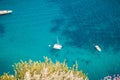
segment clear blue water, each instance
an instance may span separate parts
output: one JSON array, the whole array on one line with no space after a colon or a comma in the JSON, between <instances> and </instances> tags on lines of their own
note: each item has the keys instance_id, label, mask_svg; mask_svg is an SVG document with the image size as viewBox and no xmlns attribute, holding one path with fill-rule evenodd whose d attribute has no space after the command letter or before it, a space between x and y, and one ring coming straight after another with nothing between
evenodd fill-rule
<instances>
[{"instance_id":1,"label":"clear blue water","mask_svg":"<svg viewBox=\"0 0 120 80\"><path fill-rule=\"evenodd\" d=\"M120 74L120 58L119 60L120 54L120 45L119 47L120 41L120 1L118 0L97 0L99 1L93 0L34 0L36 1L30 0L25 0L27 1L21 0L10 0L4 1L6 0L1 0L0 3L0 10L9 9L13 10L13 13L8 15L0 16L0 73L1 75L5 72L15 73L13 71L12 64L13 64L21 60L26 60L28 61L29 59L36 60L42 60L43 62L43 56L47 56L53 60L53 61L57 60L62 62L65 58L69 66L72 66L77 61L79 66L79 70L83 70L84 73L88 73L90 80L99 80L103 77L108 75L119 74ZM63 48L59 51L53 50L47 45L56 43L56 38L58 35L60 42L63 46ZM101 47L102 51L103 52L98 52L93 45L97 44Z\"/></svg>"}]
</instances>

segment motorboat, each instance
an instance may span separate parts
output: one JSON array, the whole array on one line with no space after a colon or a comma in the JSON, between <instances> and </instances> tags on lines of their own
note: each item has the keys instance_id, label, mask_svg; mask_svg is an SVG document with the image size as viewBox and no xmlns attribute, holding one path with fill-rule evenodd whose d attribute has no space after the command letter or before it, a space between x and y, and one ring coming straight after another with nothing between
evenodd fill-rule
<instances>
[{"instance_id":1,"label":"motorboat","mask_svg":"<svg viewBox=\"0 0 120 80\"><path fill-rule=\"evenodd\" d=\"M12 10L0 10L0 15L9 14L13 12Z\"/></svg>"},{"instance_id":2,"label":"motorboat","mask_svg":"<svg viewBox=\"0 0 120 80\"><path fill-rule=\"evenodd\" d=\"M96 50L100 52L102 51L99 45L95 45Z\"/></svg>"}]
</instances>

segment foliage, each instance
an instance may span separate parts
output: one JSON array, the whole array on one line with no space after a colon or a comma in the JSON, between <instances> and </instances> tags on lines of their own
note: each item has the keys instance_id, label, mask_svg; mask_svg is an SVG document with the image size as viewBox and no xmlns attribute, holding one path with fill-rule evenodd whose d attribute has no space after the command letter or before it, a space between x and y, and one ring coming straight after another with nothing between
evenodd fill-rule
<instances>
[{"instance_id":1,"label":"foliage","mask_svg":"<svg viewBox=\"0 0 120 80\"><path fill-rule=\"evenodd\" d=\"M68 67L65 61L62 63L61 63L58 61L55 62L57 63L53 63L52 60L46 57L43 58L45 58L45 62L38 61L34 61L30 60L28 62L20 60L22 61L19 62L14 64L13 66L15 73L14 77L13 78L13 79L8 79L10 80L14 80L15 77L15 80L17 79L18 80L88 80L88 78L85 73L84 75L83 72L78 70L78 66L76 62L75 66L74 64L72 68L68 68ZM7 77L11 77L7 74L2 75L1 77L5 77L5 80L8 80ZM4 80L3 78L1 79Z\"/></svg>"},{"instance_id":2,"label":"foliage","mask_svg":"<svg viewBox=\"0 0 120 80\"><path fill-rule=\"evenodd\" d=\"M120 75L118 73L117 75L110 76L106 76L101 80L120 80Z\"/></svg>"},{"instance_id":3,"label":"foliage","mask_svg":"<svg viewBox=\"0 0 120 80\"><path fill-rule=\"evenodd\" d=\"M0 80L15 80L15 79L14 75L10 75L9 73L4 73L1 77L0 75Z\"/></svg>"}]
</instances>

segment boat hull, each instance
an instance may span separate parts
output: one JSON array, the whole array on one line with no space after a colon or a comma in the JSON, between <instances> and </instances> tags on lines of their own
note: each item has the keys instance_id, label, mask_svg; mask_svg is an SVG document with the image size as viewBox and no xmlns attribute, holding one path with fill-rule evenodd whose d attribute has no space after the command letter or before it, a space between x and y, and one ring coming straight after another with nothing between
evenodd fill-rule
<instances>
[{"instance_id":1,"label":"boat hull","mask_svg":"<svg viewBox=\"0 0 120 80\"><path fill-rule=\"evenodd\" d=\"M12 10L1 10L0 12L0 16L1 15L9 14L13 12Z\"/></svg>"}]
</instances>

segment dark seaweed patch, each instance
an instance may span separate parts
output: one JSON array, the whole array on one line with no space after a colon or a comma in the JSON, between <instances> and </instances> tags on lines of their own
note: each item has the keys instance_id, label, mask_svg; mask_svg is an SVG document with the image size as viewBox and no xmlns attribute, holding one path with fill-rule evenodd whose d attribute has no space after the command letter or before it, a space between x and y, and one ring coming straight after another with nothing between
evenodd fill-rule
<instances>
[{"instance_id":1,"label":"dark seaweed patch","mask_svg":"<svg viewBox=\"0 0 120 80\"><path fill-rule=\"evenodd\" d=\"M119 43L120 45L120 18L120 5L116 4L118 2L112 1L112 3L106 0L105 2L102 0L98 1L88 0L63 0L59 1L57 0L56 3L60 4L61 10L66 19L67 20L63 23L61 19L60 20L58 19L56 20L55 25L51 30L52 32L59 31L60 31L61 35L65 37L68 41L65 42L68 44L74 46L79 47L79 48L86 45L86 46L90 46L94 44L99 44L106 48L110 46L114 47L115 48L120 48ZM59 29L62 28L61 30Z\"/></svg>"},{"instance_id":2,"label":"dark seaweed patch","mask_svg":"<svg viewBox=\"0 0 120 80\"><path fill-rule=\"evenodd\" d=\"M60 31L62 26L65 22L65 19L61 19L63 18L59 19L56 19L52 21L50 22L52 22L54 26L51 28L50 32L54 32L53 33Z\"/></svg>"}]
</instances>

